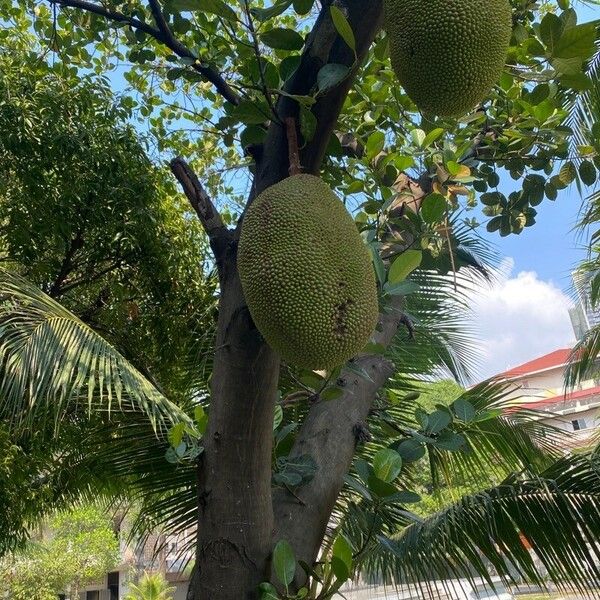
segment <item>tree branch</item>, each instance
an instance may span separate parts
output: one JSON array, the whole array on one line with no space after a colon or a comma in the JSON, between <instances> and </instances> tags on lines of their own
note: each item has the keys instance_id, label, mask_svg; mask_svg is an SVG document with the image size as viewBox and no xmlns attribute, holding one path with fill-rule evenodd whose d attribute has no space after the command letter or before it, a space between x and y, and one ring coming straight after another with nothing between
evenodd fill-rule
<instances>
[{"instance_id":1,"label":"tree branch","mask_svg":"<svg viewBox=\"0 0 600 600\"><path fill-rule=\"evenodd\" d=\"M207 235L221 273L221 264L228 246L232 238L232 234L223 223L221 216L194 172L183 158L177 157L171 161L170 166L172 172L181 185L191 205L195 211Z\"/></svg>"},{"instance_id":2,"label":"tree branch","mask_svg":"<svg viewBox=\"0 0 600 600\"><path fill-rule=\"evenodd\" d=\"M344 390L342 396L335 400L317 402L311 407L290 453L290 458L308 454L316 461L318 468L313 479L296 491L303 504L283 489L274 490L273 500L276 528L275 540L287 538L292 544L297 558L311 565L318 552L331 514L353 460L356 444L356 428L366 422L377 392L394 372L394 365L381 355L362 355L352 361L342 372L336 384ZM379 326L374 336L374 342L386 348L392 343L401 325L407 325L401 298L396 297L381 316ZM399 184L396 191L423 194L417 183L405 177Z\"/></svg>"},{"instance_id":3,"label":"tree branch","mask_svg":"<svg viewBox=\"0 0 600 600\"><path fill-rule=\"evenodd\" d=\"M328 63L342 64L350 68L350 74L340 83L325 93L319 95L317 101L311 108L317 122L313 138L303 146L300 158L304 173L318 174L329 140L348 92L354 81L357 72L381 26L383 11L383 0L366 1L362 0L338 0L338 5L344 11L355 36L356 44L356 56L339 35L331 18L329 3L324 3L312 31L307 38L300 64L285 86L285 91L289 96L281 96L277 104L278 121L271 124L264 143L264 151L257 161L256 190L257 194L280 180L282 172L287 174L289 163L285 123L288 116L298 120L299 103L290 96L312 94L317 83L317 76L321 68Z\"/></svg>"},{"instance_id":4,"label":"tree branch","mask_svg":"<svg viewBox=\"0 0 600 600\"><path fill-rule=\"evenodd\" d=\"M239 97L222 76L214 67L200 63L199 59L183 44L174 37L156 0L149 0L151 10L158 28L153 27L144 21L128 16L121 12L107 9L100 5L86 0L47 0L51 4L83 10L103 17L109 20L127 24L133 28L145 32L166 46L181 58L190 58L196 60L191 67L212 83L220 94L228 101L236 105L239 104Z\"/></svg>"}]
</instances>

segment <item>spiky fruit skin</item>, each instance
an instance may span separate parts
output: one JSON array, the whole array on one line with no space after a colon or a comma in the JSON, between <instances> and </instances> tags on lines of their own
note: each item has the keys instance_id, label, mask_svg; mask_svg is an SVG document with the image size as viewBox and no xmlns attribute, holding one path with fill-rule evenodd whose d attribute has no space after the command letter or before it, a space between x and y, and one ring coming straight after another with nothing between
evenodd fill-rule
<instances>
[{"instance_id":1,"label":"spiky fruit skin","mask_svg":"<svg viewBox=\"0 0 600 600\"><path fill-rule=\"evenodd\" d=\"M509 0L384 0L384 23L389 39L392 66L404 90L422 112L443 116L457 117L463 115L478 105L488 94L501 75L506 60L512 29L512 13Z\"/></svg>"},{"instance_id":2,"label":"spiky fruit skin","mask_svg":"<svg viewBox=\"0 0 600 600\"><path fill-rule=\"evenodd\" d=\"M320 178L311 175L299 174L288 178L263 191L250 206L243 220L238 249L238 269L246 301L255 324L267 342L286 361L306 369L330 369L343 363L363 349L376 325L378 317L378 304L374 271L368 251L359 234L352 218L340 200Z\"/></svg>"}]
</instances>

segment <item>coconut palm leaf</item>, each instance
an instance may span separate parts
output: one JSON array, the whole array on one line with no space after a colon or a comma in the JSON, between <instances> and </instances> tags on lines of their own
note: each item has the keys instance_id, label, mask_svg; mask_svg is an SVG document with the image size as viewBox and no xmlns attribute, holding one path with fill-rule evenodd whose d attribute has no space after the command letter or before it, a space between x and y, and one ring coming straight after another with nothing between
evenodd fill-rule
<instances>
[{"instance_id":1,"label":"coconut palm leaf","mask_svg":"<svg viewBox=\"0 0 600 600\"><path fill-rule=\"evenodd\" d=\"M16 427L36 422L38 429L41 421L51 419L57 429L66 416L76 413L103 411L110 415L116 409L123 412L136 411L144 414L156 430L165 430L170 423L189 420L184 412L171 402L110 344L70 312L30 283L16 275L5 271L0 272L0 416Z\"/></svg>"},{"instance_id":2,"label":"coconut palm leaf","mask_svg":"<svg viewBox=\"0 0 600 600\"><path fill-rule=\"evenodd\" d=\"M392 535L379 535L376 548L363 565L366 574L382 576L396 583L418 583L449 577L462 577L470 579L483 576L493 588L492 573L496 572L506 583L524 581L546 588L549 580L559 588L581 591L594 587L600 576L597 560L600 553L600 462L596 456L579 456L562 458L538 477L510 477L498 486L467 497L430 517L410 525Z\"/></svg>"}]
</instances>

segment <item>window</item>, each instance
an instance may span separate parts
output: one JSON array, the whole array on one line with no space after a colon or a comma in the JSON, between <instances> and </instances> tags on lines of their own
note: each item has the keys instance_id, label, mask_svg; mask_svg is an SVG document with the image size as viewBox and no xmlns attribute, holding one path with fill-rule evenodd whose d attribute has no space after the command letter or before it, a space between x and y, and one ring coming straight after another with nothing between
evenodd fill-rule
<instances>
[{"instance_id":1,"label":"window","mask_svg":"<svg viewBox=\"0 0 600 600\"><path fill-rule=\"evenodd\" d=\"M88 591L86 594L86 600L99 600L99 591L97 590L93 590L95 591Z\"/></svg>"},{"instance_id":2,"label":"window","mask_svg":"<svg viewBox=\"0 0 600 600\"><path fill-rule=\"evenodd\" d=\"M576 419L571 421L573 427L573 431L579 431L587 428L587 425L585 419Z\"/></svg>"},{"instance_id":3,"label":"window","mask_svg":"<svg viewBox=\"0 0 600 600\"><path fill-rule=\"evenodd\" d=\"M110 600L119 600L119 571L113 572L108 573L107 578L107 587L109 591L110 595Z\"/></svg>"}]
</instances>

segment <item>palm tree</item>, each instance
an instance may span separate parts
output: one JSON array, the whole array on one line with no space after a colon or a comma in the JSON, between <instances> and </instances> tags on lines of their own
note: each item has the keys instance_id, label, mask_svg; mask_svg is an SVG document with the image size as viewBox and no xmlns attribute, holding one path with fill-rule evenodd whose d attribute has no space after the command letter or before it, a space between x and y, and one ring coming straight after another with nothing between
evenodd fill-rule
<instances>
[{"instance_id":1,"label":"palm tree","mask_svg":"<svg viewBox=\"0 0 600 600\"><path fill-rule=\"evenodd\" d=\"M461 357L470 340L460 335L456 310L436 306L447 279L432 274L427 282L422 274L420 302L415 301L413 318L421 324L429 319L429 335L399 344L396 353L404 373L391 382L386 392L396 400L377 408L373 441L361 446L341 494L323 548L323 558L336 552L335 540L343 536L355 550L351 568L354 573L400 583L450 575L468 577L481 576L489 580L492 568L507 581L521 578L544 586L546 570L551 581L564 587L584 589L591 576L600 577L592 556L600 550L600 485L597 462L593 457L559 458L559 438L524 411L511 410L504 384L487 382L465 392L450 408L456 417L443 435L430 434L430 442L410 446L416 428L412 377L436 364L460 375ZM29 509L29 522L39 519L50 508L66 505L81 497L103 495L108 501L135 499L141 507L132 534L142 537L157 527L175 535L194 528L196 516L195 463L202 428L204 396L199 389L180 407L170 401L111 345L61 305L18 276L0 270L0 376L1 416L13 442L28 447L35 458L29 475L52 499ZM452 474L470 471L485 473L497 482L488 489L464 498L425 520L409 510L414 495L409 492L416 462L422 451L435 481L452 481ZM385 486L375 492L369 485L369 468L379 451L391 446L401 451L406 463L399 480L401 506ZM286 486L286 477L310 472L310 465L288 465L276 459L274 484ZM276 431L276 454L291 429L288 409ZM316 566L316 576L338 584L325 563ZM533 560L522 540L534 548L542 563ZM289 389L294 389L294 374L290 372ZM292 412L305 410L300 403Z\"/></svg>"},{"instance_id":2,"label":"palm tree","mask_svg":"<svg viewBox=\"0 0 600 600\"><path fill-rule=\"evenodd\" d=\"M129 591L123 600L172 600L174 591L177 588L169 586L167 581L161 573L144 573L137 584L130 584Z\"/></svg>"}]
</instances>

